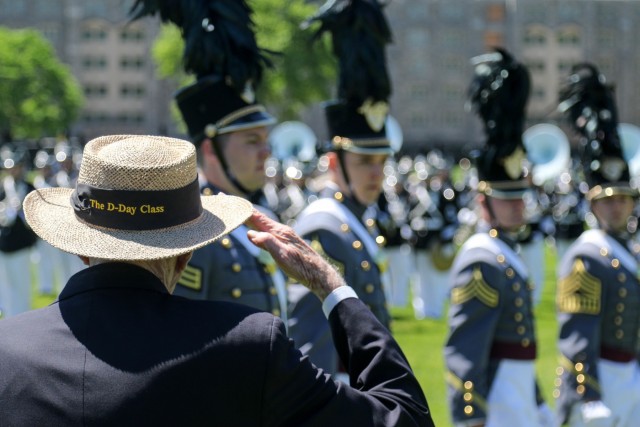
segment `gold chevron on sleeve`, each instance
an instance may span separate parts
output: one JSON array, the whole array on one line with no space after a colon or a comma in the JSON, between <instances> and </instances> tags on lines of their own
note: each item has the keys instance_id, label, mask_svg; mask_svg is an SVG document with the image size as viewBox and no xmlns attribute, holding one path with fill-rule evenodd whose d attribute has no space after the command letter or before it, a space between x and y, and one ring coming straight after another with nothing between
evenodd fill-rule
<instances>
[{"instance_id":1,"label":"gold chevron on sleeve","mask_svg":"<svg viewBox=\"0 0 640 427\"><path fill-rule=\"evenodd\" d=\"M488 284L483 278L482 272L479 266L475 266L473 271L472 278L468 284L462 287L453 289L451 298L453 304L462 304L474 298L478 299L484 304L492 308L497 306L499 301L499 293Z\"/></svg>"},{"instance_id":2,"label":"gold chevron on sleeve","mask_svg":"<svg viewBox=\"0 0 640 427\"><path fill-rule=\"evenodd\" d=\"M202 270L196 267L190 266L192 265L187 265L180 278L178 281L178 284L192 290L199 291L202 289Z\"/></svg>"},{"instance_id":3,"label":"gold chevron on sleeve","mask_svg":"<svg viewBox=\"0 0 640 427\"><path fill-rule=\"evenodd\" d=\"M320 239L314 238L310 243L311 248L313 249L335 267L339 271L340 275L344 276L345 270L344 264L336 260L328 255L325 251L322 245L319 240Z\"/></svg>"},{"instance_id":4,"label":"gold chevron on sleeve","mask_svg":"<svg viewBox=\"0 0 640 427\"><path fill-rule=\"evenodd\" d=\"M578 258L574 262L572 270L569 275L561 279L558 284L557 304L559 311L569 313L599 314L601 310L601 291L602 285L601 281L589 273L586 269L582 260Z\"/></svg>"}]
</instances>

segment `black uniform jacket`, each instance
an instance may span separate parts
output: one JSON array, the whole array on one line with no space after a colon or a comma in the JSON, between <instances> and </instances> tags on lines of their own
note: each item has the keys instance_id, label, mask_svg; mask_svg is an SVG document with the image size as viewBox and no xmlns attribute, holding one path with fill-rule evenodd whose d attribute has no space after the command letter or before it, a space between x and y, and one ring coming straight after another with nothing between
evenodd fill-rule
<instances>
[{"instance_id":1,"label":"black uniform jacket","mask_svg":"<svg viewBox=\"0 0 640 427\"><path fill-rule=\"evenodd\" d=\"M340 302L331 313L330 320L337 348L357 388L352 388L332 381L303 357L286 336L282 321L272 315L235 303L191 300L170 295L156 277L142 268L120 262L94 266L72 276L56 303L50 306L0 321L0 425L5 426L126 426L130 425L179 426L428 426L433 425L425 397L399 347L361 301L353 298Z\"/></svg>"}]
</instances>

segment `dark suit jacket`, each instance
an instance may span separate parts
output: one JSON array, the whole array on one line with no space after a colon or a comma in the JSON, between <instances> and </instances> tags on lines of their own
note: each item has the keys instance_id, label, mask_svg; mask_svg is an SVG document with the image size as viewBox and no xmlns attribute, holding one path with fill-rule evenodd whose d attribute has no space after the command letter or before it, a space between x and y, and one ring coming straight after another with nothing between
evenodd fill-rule
<instances>
[{"instance_id":1,"label":"dark suit jacket","mask_svg":"<svg viewBox=\"0 0 640 427\"><path fill-rule=\"evenodd\" d=\"M161 282L146 270L128 264L110 263L88 268L71 277L56 304L0 321L0 425L5 426L124 426L128 425L181 426L207 425L212 426L433 426L426 400L401 351L388 332L359 299L347 299L338 304L331 314L330 319L337 348L350 372L354 388L335 383L305 359L286 335L282 321L270 314L232 303L190 300L168 294Z\"/></svg>"}]
</instances>

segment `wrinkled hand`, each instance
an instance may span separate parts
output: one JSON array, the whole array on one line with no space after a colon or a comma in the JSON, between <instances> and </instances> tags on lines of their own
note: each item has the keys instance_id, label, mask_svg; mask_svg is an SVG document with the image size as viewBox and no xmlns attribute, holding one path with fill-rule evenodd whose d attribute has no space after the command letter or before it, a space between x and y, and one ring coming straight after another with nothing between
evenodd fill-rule
<instances>
[{"instance_id":1,"label":"wrinkled hand","mask_svg":"<svg viewBox=\"0 0 640 427\"><path fill-rule=\"evenodd\" d=\"M344 286L345 282L338 272L321 256L316 252L299 236L294 232L292 228L272 220L261 212L254 210L251 217L247 220L246 225L253 229L248 231L248 238L255 245L269 252L282 271L288 276L303 284L322 300L337 287Z\"/></svg>"}]
</instances>

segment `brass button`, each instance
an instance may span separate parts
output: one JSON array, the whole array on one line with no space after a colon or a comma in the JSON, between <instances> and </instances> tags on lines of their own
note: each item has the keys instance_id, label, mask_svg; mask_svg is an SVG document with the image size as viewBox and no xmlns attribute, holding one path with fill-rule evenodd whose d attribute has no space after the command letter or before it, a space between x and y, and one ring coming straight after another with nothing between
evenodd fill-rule
<instances>
[{"instance_id":1,"label":"brass button","mask_svg":"<svg viewBox=\"0 0 640 427\"><path fill-rule=\"evenodd\" d=\"M515 274L513 269L511 268L507 268L505 271L506 276L509 278L513 278Z\"/></svg>"},{"instance_id":2,"label":"brass button","mask_svg":"<svg viewBox=\"0 0 640 427\"><path fill-rule=\"evenodd\" d=\"M376 237L375 240L378 246L385 246L386 244L386 240L384 236L380 235Z\"/></svg>"},{"instance_id":3,"label":"brass button","mask_svg":"<svg viewBox=\"0 0 640 427\"><path fill-rule=\"evenodd\" d=\"M496 257L496 258L498 262L498 263L503 264L505 261L505 256L501 254Z\"/></svg>"},{"instance_id":4,"label":"brass button","mask_svg":"<svg viewBox=\"0 0 640 427\"><path fill-rule=\"evenodd\" d=\"M274 309L273 308L272 313L274 316L278 316L279 318L280 314L280 310L278 309Z\"/></svg>"},{"instance_id":5,"label":"brass button","mask_svg":"<svg viewBox=\"0 0 640 427\"><path fill-rule=\"evenodd\" d=\"M365 221L365 225L370 228L375 226L375 221L372 219L370 218Z\"/></svg>"},{"instance_id":6,"label":"brass button","mask_svg":"<svg viewBox=\"0 0 640 427\"><path fill-rule=\"evenodd\" d=\"M560 376L561 375L564 373L564 368L562 367L557 367L555 373L556 371L556 375Z\"/></svg>"},{"instance_id":7,"label":"brass button","mask_svg":"<svg viewBox=\"0 0 640 427\"><path fill-rule=\"evenodd\" d=\"M521 342L522 347L526 348L530 346L530 340L526 338L524 338Z\"/></svg>"},{"instance_id":8,"label":"brass button","mask_svg":"<svg viewBox=\"0 0 640 427\"><path fill-rule=\"evenodd\" d=\"M600 253L602 257L607 256L608 252L607 248L604 248L604 247L600 249Z\"/></svg>"},{"instance_id":9,"label":"brass button","mask_svg":"<svg viewBox=\"0 0 640 427\"><path fill-rule=\"evenodd\" d=\"M236 272L237 273L241 271L242 269L241 265L238 263L234 263L232 266L232 271Z\"/></svg>"},{"instance_id":10,"label":"brass button","mask_svg":"<svg viewBox=\"0 0 640 427\"><path fill-rule=\"evenodd\" d=\"M620 303L616 304L616 311L620 313L624 312L625 308L625 305L623 303Z\"/></svg>"},{"instance_id":11,"label":"brass button","mask_svg":"<svg viewBox=\"0 0 640 427\"><path fill-rule=\"evenodd\" d=\"M520 322L522 321L524 316L521 312L517 312L514 316L514 318L516 322Z\"/></svg>"},{"instance_id":12,"label":"brass button","mask_svg":"<svg viewBox=\"0 0 640 427\"><path fill-rule=\"evenodd\" d=\"M464 385L463 386L465 390L473 390L473 385L472 381L465 381Z\"/></svg>"},{"instance_id":13,"label":"brass button","mask_svg":"<svg viewBox=\"0 0 640 427\"><path fill-rule=\"evenodd\" d=\"M352 243L352 247L357 250L362 250L362 243L358 240L357 240Z\"/></svg>"},{"instance_id":14,"label":"brass button","mask_svg":"<svg viewBox=\"0 0 640 427\"><path fill-rule=\"evenodd\" d=\"M626 277L625 273L621 273L623 272L619 273L617 277L619 282L624 282L626 281Z\"/></svg>"},{"instance_id":15,"label":"brass button","mask_svg":"<svg viewBox=\"0 0 640 427\"><path fill-rule=\"evenodd\" d=\"M234 298L240 298L242 294L242 292L240 288L235 288L231 290L231 296Z\"/></svg>"},{"instance_id":16,"label":"brass button","mask_svg":"<svg viewBox=\"0 0 640 427\"><path fill-rule=\"evenodd\" d=\"M202 194L206 196L211 196L213 193L211 189L209 188L205 188L202 190Z\"/></svg>"},{"instance_id":17,"label":"brass button","mask_svg":"<svg viewBox=\"0 0 640 427\"><path fill-rule=\"evenodd\" d=\"M473 415L474 410L472 406L471 405L467 405L464 407L464 411L467 416Z\"/></svg>"},{"instance_id":18,"label":"brass button","mask_svg":"<svg viewBox=\"0 0 640 427\"><path fill-rule=\"evenodd\" d=\"M625 288L620 288L618 292L620 297L622 298L626 298L627 294L627 289Z\"/></svg>"},{"instance_id":19,"label":"brass button","mask_svg":"<svg viewBox=\"0 0 640 427\"><path fill-rule=\"evenodd\" d=\"M514 282L512 286L513 291L517 292L520 291L521 287L521 286L520 282Z\"/></svg>"},{"instance_id":20,"label":"brass button","mask_svg":"<svg viewBox=\"0 0 640 427\"><path fill-rule=\"evenodd\" d=\"M585 376L584 374L580 374L576 376L576 379L579 384L581 384L585 382Z\"/></svg>"},{"instance_id":21,"label":"brass button","mask_svg":"<svg viewBox=\"0 0 640 427\"><path fill-rule=\"evenodd\" d=\"M558 399L560 396L560 390L556 389L555 388L553 392L552 393L552 397L553 395L554 399Z\"/></svg>"},{"instance_id":22,"label":"brass button","mask_svg":"<svg viewBox=\"0 0 640 427\"><path fill-rule=\"evenodd\" d=\"M585 393L585 386L581 384L582 385L577 386L576 388L576 392L581 395Z\"/></svg>"},{"instance_id":23,"label":"brass button","mask_svg":"<svg viewBox=\"0 0 640 427\"><path fill-rule=\"evenodd\" d=\"M612 267L616 269L619 268L620 264L619 260L617 259L613 259L611 262Z\"/></svg>"},{"instance_id":24,"label":"brass button","mask_svg":"<svg viewBox=\"0 0 640 427\"><path fill-rule=\"evenodd\" d=\"M472 393L468 392L467 392L463 394L463 398L465 402L471 402L473 400L473 396Z\"/></svg>"},{"instance_id":25,"label":"brass button","mask_svg":"<svg viewBox=\"0 0 640 427\"><path fill-rule=\"evenodd\" d=\"M341 231L346 233L347 232L349 231L349 227L348 224L344 223L345 224L341 224L340 227Z\"/></svg>"},{"instance_id":26,"label":"brass button","mask_svg":"<svg viewBox=\"0 0 640 427\"><path fill-rule=\"evenodd\" d=\"M519 335L524 335L525 331L526 333L526 328L524 326L520 325L521 326L518 326L516 330Z\"/></svg>"},{"instance_id":27,"label":"brass button","mask_svg":"<svg viewBox=\"0 0 640 427\"><path fill-rule=\"evenodd\" d=\"M344 197L342 193L341 192L338 192L334 193L334 198L339 201L342 201Z\"/></svg>"},{"instance_id":28,"label":"brass button","mask_svg":"<svg viewBox=\"0 0 640 427\"><path fill-rule=\"evenodd\" d=\"M365 271L369 271L371 267L370 263L367 261L365 260L361 262L361 268Z\"/></svg>"},{"instance_id":29,"label":"brass button","mask_svg":"<svg viewBox=\"0 0 640 427\"><path fill-rule=\"evenodd\" d=\"M520 307L523 306L524 303L522 298L519 297L515 299L514 303L516 307Z\"/></svg>"},{"instance_id":30,"label":"brass button","mask_svg":"<svg viewBox=\"0 0 640 427\"><path fill-rule=\"evenodd\" d=\"M622 325L623 321L623 318L620 316L616 316L614 319L614 323L617 327L618 326Z\"/></svg>"},{"instance_id":31,"label":"brass button","mask_svg":"<svg viewBox=\"0 0 640 427\"><path fill-rule=\"evenodd\" d=\"M232 247L232 243L230 238L226 237L221 240L221 244L224 248L228 249Z\"/></svg>"},{"instance_id":32,"label":"brass button","mask_svg":"<svg viewBox=\"0 0 640 427\"><path fill-rule=\"evenodd\" d=\"M581 372L583 370L584 366L581 362L579 362L575 364L575 369L577 372Z\"/></svg>"},{"instance_id":33,"label":"brass button","mask_svg":"<svg viewBox=\"0 0 640 427\"><path fill-rule=\"evenodd\" d=\"M269 288L269 292L270 294L275 296L276 294L277 296L277 289L273 286Z\"/></svg>"},{"instance_id":34,"label":"brass button","mask_svg":"<svg viewBox=\"0 0 640 427\"><path fill-rule=\"evenodd\" d=\"M560 378L556 378L554 381L554 386L556 387L560 387L562 384L562 379Z\"/></svg>"},{"instance_id":35,"label":"brass button","mask_svg":"<svg viewBox=\"0 0 640 427\"><path fill-rule=\"evenodd\" d=\"M621 340L624 336L624 332L621 330L617 330L615 334L616 339L617 339Z\"/></svg>"},{"instance_id":36,"label":"brass button","mask_svg":"<svg viewBox=\"0 0 640 427\"><path fill-rule=\"evenodd\" d=\"M374 285L369 283L370 284L365 285L365 292L369 294L373 293L375 289L375 287Z\"/></svg>"},{"instance_id":37,"label":"brass button","mask_svg":"<svg viewBox=\"0 0 640 427\"><path fill-rule=\"evenodd\" d=\"M495 238L497 237L498 233L496 229L491 229L489 232L490 237Z\"/></svg>"}]
</instances>

